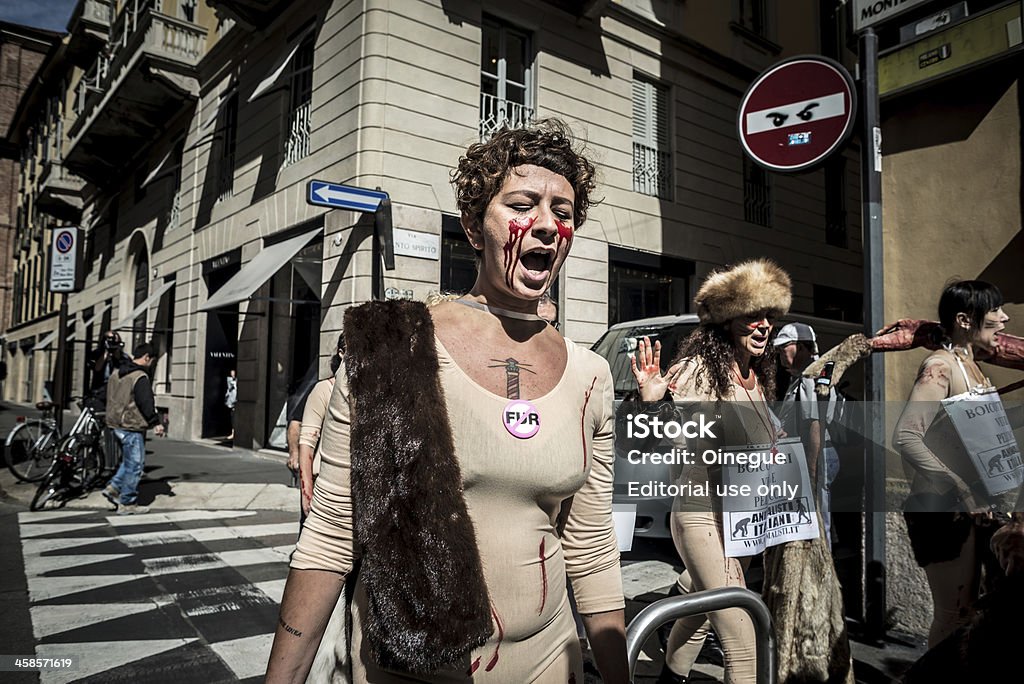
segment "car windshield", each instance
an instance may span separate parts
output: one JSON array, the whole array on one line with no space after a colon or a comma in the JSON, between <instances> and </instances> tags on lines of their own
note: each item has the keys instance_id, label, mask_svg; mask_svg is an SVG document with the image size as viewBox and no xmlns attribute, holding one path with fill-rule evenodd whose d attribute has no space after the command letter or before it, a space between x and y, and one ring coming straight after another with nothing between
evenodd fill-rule
<instances>
[{"instance_id":1,"label":"car windshield","mask_svg":"<svg viewBox=\"0 0 1024 684\"><path fill-rule=\"evenodd\" d=\"M692 323L662 324L629 326L607 331L592 347L593 351L604 357L609 363L613 377L616 397L620 398L628 392L636 389L635 381L632 374L630 364L630 356L636 353L638 340L647 335L653 343L659 340L662 345L661 368L666 370L680 343L697 325Z\"/></svg>"}]
</instances>

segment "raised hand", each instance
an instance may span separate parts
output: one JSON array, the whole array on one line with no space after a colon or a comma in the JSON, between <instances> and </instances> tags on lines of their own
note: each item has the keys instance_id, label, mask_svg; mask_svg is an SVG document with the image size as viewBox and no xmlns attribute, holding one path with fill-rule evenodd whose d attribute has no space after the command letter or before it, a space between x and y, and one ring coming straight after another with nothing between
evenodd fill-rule
<instances>
[{"instance_id":1,"label":"raised hand","mask_svg":"<svg viewBox=\"0 0 1024 684\"><path fill-rule=\"evenodd\" d=\"M669 368L667 372L663 374L660 366L661 344L658 340L652 345L646 336L638 340L637 354L631 356L631 369L637 384L641 399L645 401L657 401L663 398L667 390L675 390L675 386L684 365L680 362Z\"/></svg>"}]
</instances>

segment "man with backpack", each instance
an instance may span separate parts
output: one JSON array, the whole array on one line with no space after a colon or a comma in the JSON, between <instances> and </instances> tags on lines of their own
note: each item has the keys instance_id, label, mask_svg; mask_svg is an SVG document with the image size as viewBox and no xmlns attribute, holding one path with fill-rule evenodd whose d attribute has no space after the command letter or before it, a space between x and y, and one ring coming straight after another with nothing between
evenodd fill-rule
<instances>
[{"instance_id":1,"label":"man with backpack","mask_svg":"<svg viewBox=\"0 0 1024 684\"><path fill-rule=\"evenodd\" d=\"M812 327L803 323L789 323L779 330L774 341L781 365L790 375L792 380L784 396L779 416L788 430L794 426L805 447L808 460L814 458L816 463L824 465L824 472L818 472L815 477L820 492L819 507L824 527L824 538L831 545L830 489L839 469L838 453L832 444L829 432L825 431L823 445L818 399L814 389L816 380L802 377L802 373L818 356L816 335ZM830 388L825 418L826 425L832 423L836 415L838 396L835 388ZM825 458L815 458L822 451Z\"/></svg>"}]
</instances>

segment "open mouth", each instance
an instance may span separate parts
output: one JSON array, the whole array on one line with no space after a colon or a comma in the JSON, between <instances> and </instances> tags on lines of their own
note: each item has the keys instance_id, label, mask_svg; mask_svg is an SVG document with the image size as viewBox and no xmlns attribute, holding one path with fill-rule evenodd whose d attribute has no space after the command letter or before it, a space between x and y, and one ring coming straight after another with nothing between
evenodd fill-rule
<instances>
[{"instance_id":1,"label":"open mouth","mask_svg":"<svg viewBox=\"0 0 1024 684\"><path fill-rule=\"evenodd\" d=\"M545 250L535 250L521 255L519 261L527 278L531 280L542 280L546 278L550 271L553 265L554 257L553 253Z\"/></svg>"}]
</instances>

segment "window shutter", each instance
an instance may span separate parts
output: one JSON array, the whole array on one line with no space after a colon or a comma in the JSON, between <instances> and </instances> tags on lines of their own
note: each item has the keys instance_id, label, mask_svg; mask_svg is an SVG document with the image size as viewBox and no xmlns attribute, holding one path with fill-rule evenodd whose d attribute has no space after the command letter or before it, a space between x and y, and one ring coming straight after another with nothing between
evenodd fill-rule
<instances>
[{"instance_id":1,"label":"window shutter","mask_svg":"<svg viewBox=\"0 0 1024 684\"><path fill-rule=\"evenodd\" d=\"M633 140L645 144L650 144L650 89L649 84L635 77L632 84L633 112Z\"/></svg>"}]
</instances>

